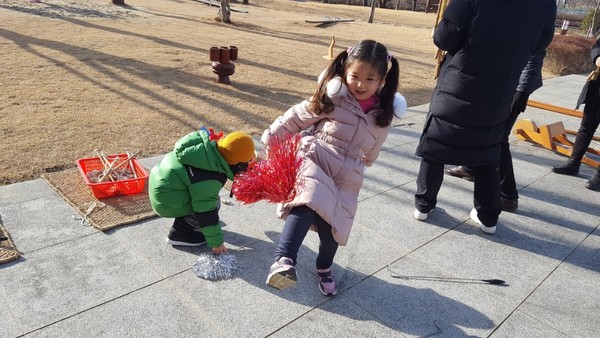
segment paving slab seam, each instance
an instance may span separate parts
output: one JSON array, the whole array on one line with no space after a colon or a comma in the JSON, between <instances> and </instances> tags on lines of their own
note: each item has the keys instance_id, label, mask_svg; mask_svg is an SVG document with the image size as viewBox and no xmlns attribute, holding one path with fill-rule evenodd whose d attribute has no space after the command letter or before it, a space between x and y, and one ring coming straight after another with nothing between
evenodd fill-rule
<instances>
[{"instance_id":1,"label":"paving slab seam","mask_svg":"<svg viewBox=\"0 0 600 338\"><path fill-rule=\"evenodd\" d=\"M539 323L544 326L547 326L558 332L562 334L566 337L573 337L568 334L548 323L542 321L536 317L534 317L530 315L526 312L519 310L520 303L516 308L493 329L487 337L488 337L492 336L495 332L502 328L502 327L506 321L512 317L516 312L518 312L534 321Z\"/></svg>"},{"instance_id":2,"label":"paving slab seam","mask_svg":"<svg viewBox=\"0 0 600 338\"><path fill-rule=\"evenodd\" d=\"M269 337L279 332L295 322L299 320L305 316L306 315L314 311L315 310L319 309L319 307L327 302L332 300L332 298L328 299L316 306L309 309L303 313L299 314L297 317L290 321L284 324L275 330L266 335L265 337ZM335 296L337 297L339 294Z\"/></svg>"},{"instance_id":3,"label":"paving slab seam","mask_svg":"<svg viewBox=\"0 0 600 338\"><path fill-rule=\"evenodd\" d=\"M396 331L396 329L385 321L383 318L381 318L376 314L370 311L366 308L358 303L354 301L350 298L344 295L343 295L345 299L368 314L374 318L381 324L387 327L392 330ZM406 336L404 335L402 334L402 336Z\"/></svg>"},{"instance_id":4,"label":"paving slab seam","mask_svg":"<svg viewBox=\"0 0 600 338\"><path fill-rule=\"evenodd\" d=\"M373 194L373 195L362 197L364 198L359 198L358 204L359 203L364 202L381 195L392 191L398 188L403 187L411 183L415 183L416 181L416 179L402 184L397 185L387 189L379 191L379 192Z\"/></svg>"},{"instance_id":5,"label":"paving slab seam","mask_svg":"<svg viewBox=\"0 0 600 338\"><path fill-rule=\"evenodd\" d=\"M85 313L105 305L145 289L151 286L158 284L167 280L173 277L192 269L181 271L155 281L133 290L123 293L118 296L105 301L103 301L90 307L69 315L67 315L59 319L52 322L36 328L32 330L19 335L18 337L20 337L35 333L56 324L78 316Z\"/></svg>"},{"instance_id":6,"label":"paving slab seam","mask_svg":"<svg viewBox=\"0 0 600 338\"><path fill-rule=\"evenodd\" d=\"M549 323L541 321L536 317L531 316L525 311L519 310L522 305L536 292L541 285L545 283L547 279L551 277L566 261L581 245L598 227L592 231L572 249L570 253L563 258L560 263L555 266L522 300L494 329L490 335L497 330L501 328L505 321L509 319L515 312L519 311L534 320L552 328L557 331L564 334L568 337L569 335L557 328L553 326Z\"/></svg>"}]
</instances>

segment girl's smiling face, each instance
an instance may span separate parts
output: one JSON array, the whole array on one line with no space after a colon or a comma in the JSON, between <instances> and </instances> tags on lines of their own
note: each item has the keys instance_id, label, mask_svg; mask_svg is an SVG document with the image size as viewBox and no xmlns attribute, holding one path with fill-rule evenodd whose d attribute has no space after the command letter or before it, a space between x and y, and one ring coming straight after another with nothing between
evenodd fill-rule
<instances>
[{"instance_id":1,"label":"girl's smiling face","mask_svg":"<svg viewBox=\"0 0 600 338\"><path fill-rule=\"evenodd\" d=\"M345 80L349 90L357 100L365 100L376 94L377 91L383 83L383 79L376 69L366 62L357 60L348 66L345 71Z\"/></svg>"}]
</instances>

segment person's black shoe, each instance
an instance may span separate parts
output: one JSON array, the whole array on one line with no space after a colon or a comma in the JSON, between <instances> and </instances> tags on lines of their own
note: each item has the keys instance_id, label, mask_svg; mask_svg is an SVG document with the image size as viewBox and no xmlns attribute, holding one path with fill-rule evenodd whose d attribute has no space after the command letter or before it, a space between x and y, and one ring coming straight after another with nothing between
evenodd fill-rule
<instances>
[{"instance_id":1,"label":"person's black shoe","mask_svg":"<svg viewBox=\"0 0 600 338\"><path fill-rule=\"evenodd\" d=\"M206 242L204 235L200 232L196 231L185 231L172 227L167 237L166 242L168 244L178 246L203 246Z\"/></svg>"},{"instance_id":2,"label":"person's black shoe","mask_svg":"<svg viewBox=\"0 0 600 338\"><path fill-rule=\"evenodd\" d=\"M585 187L591 190L598 191L600 190L600 170L599 170L586 182Z\"/></svg>"},{"instance_id":3,"label":"person's black shoe","mask_svg":"<svg viewBox=\"0 0 600 338\"><path fill-rule=\"evenodd\" d=\"M444 170L445 174L447 174L451 176L462 178L469 181L474 181L474 177L471 170L467 167L459 165L457 166L447 166Z\"/></svg>"},{"instance_id":4,"label":"person's black shoe","mask_svg":"<svg viewBox=\"0 0 600 338\"><path fill-rule=\"evenodd\" d=\"M504 211L509 212L513 212L517 210L518 208L518 198L514 199L506 198L501 196L500 200L501 208Z\"/></svg>"},{"instance_id":5,"label":"person's black shoe","mask_svg":"<svg viewBox=\"0 0 600 338\"><path fill-rule=\"evenodd\" d=\"M551 168L553 172L559 174L566 175L570 175L574 176L578 175L581 163L580 161L572 160L574 159L569 159L567 163L564 165Z\"/></svg>"}]
</instances>

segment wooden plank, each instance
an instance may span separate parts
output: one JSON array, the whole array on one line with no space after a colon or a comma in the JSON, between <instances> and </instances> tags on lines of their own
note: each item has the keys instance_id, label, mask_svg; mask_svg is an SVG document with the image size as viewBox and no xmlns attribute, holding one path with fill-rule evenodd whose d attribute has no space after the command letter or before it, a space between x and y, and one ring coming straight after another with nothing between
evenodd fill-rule
<instances>
[{"instance_id":1,"label":"wooden plank","mask_svg":"<svg viewBox=\"0 0 600 338\"><path fill-rule=\"evenodd\" d=\"M528 100L528 101L527 105L533 107L542 109L571 116L577 117L581 118L583 116L583 112L582 112L578 110L566 108L537 101L533 100Z\"/></svg>"},{"instance_id":2,"label":"wooden plank","mask_svg":"<svg viewBox=\"0 0 600 338\"><path fill-rule=\"evenodd\" d=\"M325 18L325 19L305 20L305 22L310 23L321 23L319 24L328 23L347 22L351 22L355 21L355 19L351 19L331 18Z\"/></svg>"}]
</instances>

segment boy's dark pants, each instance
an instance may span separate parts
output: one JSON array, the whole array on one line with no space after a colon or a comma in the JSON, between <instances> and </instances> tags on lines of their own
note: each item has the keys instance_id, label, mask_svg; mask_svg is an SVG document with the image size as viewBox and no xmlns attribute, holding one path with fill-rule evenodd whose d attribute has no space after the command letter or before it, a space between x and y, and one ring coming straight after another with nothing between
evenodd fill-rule
<instances>
[{"instance_id":1,"label":"boy's dark pants","mask_svg":"<svg viewBox=\"0 0 600 338\"><path fill-rule=\"evenodd\" d=\"M198 236L197 234L203 235L200 229L200 223L195 213L181 217L175 218L173 224L172 228L173 228L182 234L194 234L194 236ZM221 206L220 198L217 205L217 211L219 211Z\"/></svg>"},{"instance_id":2,"label":"boy's dark pants","mask_svg":"<svg viewBox=\"0 0 600 338\"><path fill-rule=\"evenodd\" d=\"M172 226L176 231L182 235L189 234L195 236L200 236L204 237L200 229L199 223L194 214L193 214L182 217L175 218Z\"/></svg>"}]
</instances>

